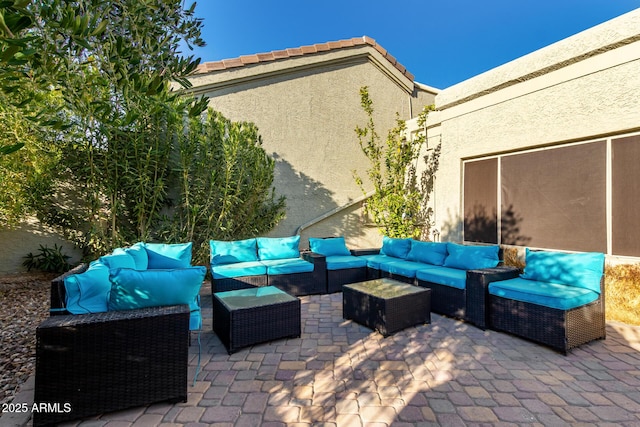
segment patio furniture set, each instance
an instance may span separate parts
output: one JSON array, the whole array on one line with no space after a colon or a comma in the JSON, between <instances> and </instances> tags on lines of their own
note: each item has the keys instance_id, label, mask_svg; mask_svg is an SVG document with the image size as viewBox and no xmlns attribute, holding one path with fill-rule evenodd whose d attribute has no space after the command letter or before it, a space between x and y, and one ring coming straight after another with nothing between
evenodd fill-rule
<instances>
[{"instance_id":1,"label":"patio furniture set","mask_svg":"<svg viewBox=\"0 0 640 427\"><path fill-rule=\"evenodd\" d=\"M309 238L309 250L299 251L299 236L284 238L260 238L229 242L210 241L213 329L230 353L251 345L301 335L299 298L303 295L343 292L343 316L388 335L413 325L430 323L431 311L475 324L479 327L504 331L541 343L563 353L576 346L605 337L603 276L604 254L573 254L527 250L525 272L500 264L499 247L384 238L381 249L348 250L344 238ZM79 266L51 282L51 315L37 329L35 402L70 404L71 412L34 413L34 425L39 426L166 400L178 402L187 400L187 372L190 332L202 328L199 293L207 269L191 265L191 243L170 245L139 243L128 248L122 248L87 265Z\"/></svg>"}]
</instances>

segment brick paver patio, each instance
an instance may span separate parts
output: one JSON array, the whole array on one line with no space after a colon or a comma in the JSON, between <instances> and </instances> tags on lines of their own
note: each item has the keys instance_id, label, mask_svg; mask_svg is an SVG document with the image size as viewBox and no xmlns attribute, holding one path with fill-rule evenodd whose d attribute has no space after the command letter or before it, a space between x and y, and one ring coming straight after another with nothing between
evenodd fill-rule
<instances>
[{"instance_id":1,"label":"brick paver patio","mask_svg":"<svg viewBox=\"0 0 640 427\"><path fill-rule=\"evenodd\" d=\"M471 325L433 314L432 324L409 328L388 338L342 318L342 294L302 297L302 337L253 346L229 356L211 328L209 287L202 289L205 306L205 330L201 335L200 372L195 383L190 383L188 403L174 405L160 404L113 413L65 425L118 427L133 426L331 426L565 426L640 426L640 328L616 323L607 324L607 340L594 342L575 350L566 357L541 346L496 331L483 331ZM198 341L194 339L191 346L190 376L193 381L198 361Z\"/></svg>"}]
</instances>

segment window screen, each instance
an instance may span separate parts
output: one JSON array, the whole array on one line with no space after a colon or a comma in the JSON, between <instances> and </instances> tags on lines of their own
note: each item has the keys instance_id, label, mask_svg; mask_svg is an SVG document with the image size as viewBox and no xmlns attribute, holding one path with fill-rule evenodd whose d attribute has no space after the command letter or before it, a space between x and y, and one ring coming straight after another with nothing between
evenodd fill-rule
<instances>
[{"instance_id":1,"label":"window screen","mask_svg":"<svg viewBox=\"0 0 640 427\"><path fill-rule=\"evenodd\" d=\"M464 240L473 242L498 243L497 212L497 168L498 160L494 158L483 160L465 162L464 167Z\"/></svg>"},{"instance_id":2,"label":"window screen","mask_svg":"<svg viewBox=\"0 0 640 427\"><path fill-rule=\"evenodd\" d=\"M638 164L640 160L640 135L612 140L612 253L616 255L631 256L640 256L640 228L638 219L640 218L640 168Z\"/></svg>"},{"instance_id":3,"label":"window screen","mask_svg":"<svg viewBox=\"0 0 640 427\"><path fill-rule=\"evenodd\" d=\"M591 143L567 146L526 153L505 156L501 157L501 191L502 197L501 226L501 243L506 244L581 251L607 251L606 206L606 145L605 140Z\"/></svg>"}]
</instances>

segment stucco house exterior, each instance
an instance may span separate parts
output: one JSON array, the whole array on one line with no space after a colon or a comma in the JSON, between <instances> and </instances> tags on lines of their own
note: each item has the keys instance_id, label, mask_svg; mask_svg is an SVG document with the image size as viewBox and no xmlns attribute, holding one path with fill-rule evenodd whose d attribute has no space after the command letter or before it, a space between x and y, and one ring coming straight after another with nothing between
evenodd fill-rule
<instances>
[{"instance_id":1,"label":"stucco house exterior","mask_svg":"<svg viewBox=\"0 0 640 427\"><path fill-rule=\"evenodd\" d=\"M365 126L367 118L360 104L359 88L367 86L374 104L376 127L383 141L389 128L395 125L396 112L404 121L416 117L426 105L433 104L437 90L415 82L414 77L391 55L370 37L356 38L252 55L221 61L202 64L190 79L193 93L208 95L211 107L234 121L252 121L259 127L266 152L276 160L275 185L277 194L286 196L287 210L286 218L271 232L272 236L288 236L300 233L303 247L308 237L344 235L351 246L379 245L381 234L365 220L363 213L364 195L353 179L353 170L365 177L370 162L361 152L355 130L356 126Z\"/></svg>"},{"instance_id":2,"label":"stucco house exterior","mask_svg":"<svg viewBox=\"0 0 640 427\"><path fill-rule=\"evenodd\" d=\"M433 200L437 233L440 240L496 243L537 248L605 252L611 261L640 257L640 230L636 221L640 216L640 51L640 9L633 11L441 91L436 97L437 112L430 115L427 128L428 140L443 145Z\"/></svg>"}]
</instances>

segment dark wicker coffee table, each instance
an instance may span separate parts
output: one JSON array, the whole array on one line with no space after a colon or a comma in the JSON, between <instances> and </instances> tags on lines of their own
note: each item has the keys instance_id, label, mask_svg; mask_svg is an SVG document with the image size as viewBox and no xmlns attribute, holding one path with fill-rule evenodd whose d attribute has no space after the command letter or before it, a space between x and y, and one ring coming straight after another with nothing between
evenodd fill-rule
<instances>
[{"instance_id":1,"label":"dark wicker coffee table","mask_svg":"<svg viewBox=\"0 0 640 427\"><path fill-rule=\"evenodd\" d=\"M278 339L290 337L299 337L301 333L300 318L300 300L272 286L213 293L213 329L227 349L230 354L241 348Z\"/></svg>"},{"instance_id":2,"label":"dark wicker coffee table","mask_svg":"<svg viewBox=\"0 0 640 427\"><path fill-rule=\"evenodd\" d=\"M376 330L386 337L407 327L419 324L431 323L430 309L431 305L431 289L415 286L387 278L382 278L343 286L343 317L354 321Z\"/></svg>"}]
</instances>

